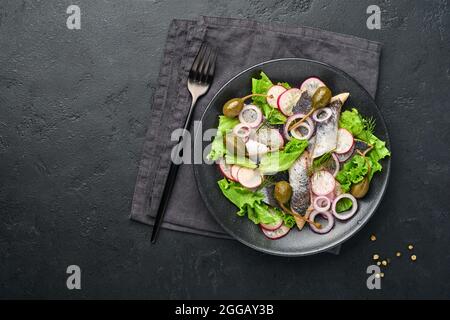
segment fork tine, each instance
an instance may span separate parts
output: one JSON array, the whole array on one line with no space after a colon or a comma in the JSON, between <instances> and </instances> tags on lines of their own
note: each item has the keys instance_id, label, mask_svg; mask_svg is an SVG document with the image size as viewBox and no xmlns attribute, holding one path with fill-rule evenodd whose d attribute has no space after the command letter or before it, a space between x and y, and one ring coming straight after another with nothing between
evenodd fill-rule
<instances>
[{"instance_id":1,"label":"fork tine","mask_svg":"<svg viewBox=\"0 0 450 320\"><path fill-rule=\"evenodd\" d=\"M208 83L212 82L213 77L215 72L215 67L217 56L217 51L215 50L213 50L213 52L211 60L209 64L209 66L207 72L206 82Z\"/></svg>"},{"instance_id":2,"label":"fork tine","mask_svg":"<svg viewBox=\"0 0 450 320\"><path fill-rule=\"evenodd\" d=\"M205 77L207 69L211 54L212 51L210 47L208 45L207 47L204 56L200 64L196 80L199 82L203 82L205 79Z\"/></svg>"},{"instance_id":3,"label":"fork tine","mask_svg":"<svg viewBox=\"0 0 450 320\"><path fill-rule=\"evenodd\" d=\"M196 57L189 73L189 79L190 77L193 81L195 79L198 73L200 64L203 59L206 48L206 44L204 43L203 43L200 48L198 53Z\"/></svg>"}]
</instances>

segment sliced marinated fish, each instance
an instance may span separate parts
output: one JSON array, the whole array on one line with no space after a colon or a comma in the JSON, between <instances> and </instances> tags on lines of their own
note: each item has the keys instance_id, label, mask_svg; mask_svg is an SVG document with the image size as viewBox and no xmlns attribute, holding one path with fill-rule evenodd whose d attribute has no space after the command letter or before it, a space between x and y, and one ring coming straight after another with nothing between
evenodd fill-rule
<instances>
[{"instance_id":1,"label":"sliced marinated fish","mask_svg":"<svg viewBox=\"0 0 450 320\"><path fill-rule=\"evenodd\" d=\"M293 109L293 113L296 114L300 113L303 114L307 114L311 109L311 105L312 99L310 95L309 96L308 91L304 90L306 91L303 91L297 103L294 107Z\"/></svg>"},{"instance_id":2,"label":"sliced marinated fish","mask_svg":"<svg viewBox=\"0 0 450 320\"><path fill-rule=\"evenodd\" d=\"M339 129L338 125L340 113L341 108L347 99L349 95L348 93L342 93L332 98L330 103L328 107L331 109L331 114L329 118L325 121L316 123L316 137L312 157L313 159L319 157L328 152L332 151L336 148L337 144L337 134Z\"/></svg>"},{"instance_id":3,"label":"sliced marinated fish","mask_svg":"<svg viewBox=\"0 0 450 320\"><path fill-rule=\"evenodd\" d=\"M308 171L309 166L310 162L310 157L309 152L305 151L294 163L289 170L289 182L292 188L292 194L291 201L290 205L292 210L302 215L306 213L306 211L310 205L310 181Z\"/></svg>"}]
</instances>

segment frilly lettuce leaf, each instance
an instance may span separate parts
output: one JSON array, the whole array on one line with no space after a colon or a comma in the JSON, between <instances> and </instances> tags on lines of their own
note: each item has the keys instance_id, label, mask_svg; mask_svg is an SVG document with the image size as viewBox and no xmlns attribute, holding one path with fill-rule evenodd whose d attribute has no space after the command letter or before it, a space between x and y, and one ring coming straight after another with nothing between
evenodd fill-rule
<instances>
[{"instance_id":1,"label":"frilly lettuce leaf","mask_svg":"<svg viewBox=\"0 0 450 320\"><path fill-rule=\"evenodd\" d=\"M382 165L380 164L380 160L391 155L390 151L386 148L385 143L373 134L373 122L370 126L370 121L363 118L359 113L357 109L353 108L351 111L349 110L342 112L340 117L339 126L350 131L354 137L364 141L374 148L368 152L367 157L370 161L370 168L369 179L370 181L375 173L382 170Z\"/></svg>"},{"instance_id":2,"label":"frilly lettuce leaf","mask_svg":"<svg viewBox=\"0 0 450 320\"><path fill-rule=\"evenodd\" d=\"M261 192L254 192L242 186L238 183L229 181L225 178L217 182L222 192L226 198L239 208L238 215L241 216L247 216L253 223L258 224L262 223L269 224L275 223L282 219L287 226L291 228L295 225L295 220L292 216L284 214L282 211L277 208L272 207L263 202L264 196Z\"/></svg>"},{"instance_id":3,"label":"frilly lettuce leaf","mask_svg":"<svg viewBox=\"0 0 450 320\"><path fill-rule=\"evenodd\" d=\"M365 158L359 155L355 155L351 160L344 164L343 168L339 172L336 177L336 179L341 185L341 187L344 192L348 192L350 189L352 184L358 183L362 181L368 172L369 168L369 165Z\"/></svg>"}]
</instances>

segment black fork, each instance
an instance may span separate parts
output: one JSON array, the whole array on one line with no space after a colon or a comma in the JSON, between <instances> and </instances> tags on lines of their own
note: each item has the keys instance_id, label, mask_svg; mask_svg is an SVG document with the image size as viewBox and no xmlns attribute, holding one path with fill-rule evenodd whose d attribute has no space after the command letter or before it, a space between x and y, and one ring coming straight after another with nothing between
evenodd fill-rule
<instances>
[{"instance_id":1,"label":"black fork","mask_svg":"<svg viewBox=\"0 0 450 320\"><path fill-rule=\"evenodd\" d=\"M183 137L188 131L192 118L194 108L199 97L205 94L209 89L213 79L215 70L215 64L217 56L217 52L207 44L203 43L194 61L189 73L187 86L192 98L191 105L187 115L183 129ZM170 197L176 178L180 164L176 164L172 162L170 168L165 184L160 204L156 216L151 238L152 243L156 242ZM178 143L176 152L172 154L179 155L182 150L182 146Z\"/></svg>"}]
</instances>

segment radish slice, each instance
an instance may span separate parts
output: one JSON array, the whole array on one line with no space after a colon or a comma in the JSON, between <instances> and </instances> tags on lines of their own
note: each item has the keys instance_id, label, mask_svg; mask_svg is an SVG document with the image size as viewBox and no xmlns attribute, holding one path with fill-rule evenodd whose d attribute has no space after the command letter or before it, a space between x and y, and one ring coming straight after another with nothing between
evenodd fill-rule
<instances>
[{"instance_id":1,"label":"radish slice","mask_svg":"<svg viewBox=\"0 0 450 320\"><path fill-rule=\"evenodd\" d=\"M323 122L327 120L331 117L332 113L331 109L329 108L324 108L316 110L313 114L313 118L317 123Z\"/></svg>"},{"instance_id":2,"label":"radish slice","mask_svg":"<svg viewBox=\"0 0 450 320\"><path fill-rule=\"evenodd\" d=\"M268 146L264 144L254 140L248 140L246 143L246 147L249 157L259 157L269 152L269 150Z\"/></svg>"},{"instance_id":3,"label":"radish slice","mask_svg":"<svg viewBox=\"0 0 450 320\"><path fill-rule=\"evenodd\" d=\"M238 171L239 171L241 167L237 165L232 165L231 168L231 175L234 181L238 182Z\"/></svg>"},{"instance_id":4,"label":"radish slice","mask_svg":"<svg viewBox=\"0 0 450 320\"><path fill-rule=\"evenodd\" d=\"M337 197L333 202L332 207L332 212L335 217L340 220L347 220L354 216L358 208L357 199L356 201L355 197L350 194L346 193L347 194L342 194ZM352 207L347 211L341 213L337 213L336 208L337 203L343 198L347 198L351 200L352 202Z\"/></svg>"},{"instance_id":5,"label":"radish slice","mask_svg":"<svg viewBox=\"0 0 450 320\"><path fill-rule=\"evenodd\" d=\"M274 85L268 90L267 95L268 95L267 99L267 103L273 108L278 108L278 104L277 103L279 96L287 90L287 89L280 85Z\"/></svg>"},{"instance_id":6,"label":"radish slice","mask_svg":"<svg viewBox=\"0 0 450 320\"><path fill-rule=\"evenodd\" d=\"M220 159L218 162L218 165L221 172L224 176L230 180L235 181L237 181L233 176L231 172L231 168L233 167L225 163L224 159Z\"/></svg>"},{"instance_id":7,"label":"radish slice","mask_svg":"<svg viewBox=\"0 0 450 320\"><path fill-rule=\"evenodd\" d=\"M251 133L251 128L247 125L242 123L238 123L233 129L233 133L238 137L239 137L245 142L248 140Z\"/></svg>"},{"instance_id":8,"label":"radish slice","mask_svg":"<svg viewBox=\"0 0 450 320\"><path fill-rule=\"evenodd\" d=\"M348 160L353 154L355 150L355 145L357 144L354 144L351 149L347 152L346 153L338 154L332 153L335 154L340 163L342 163Z\"/></svg>"},{"instance_id":9,"label":"radish slice","mask_svg":"<svg viewBox=\"0 0 450 320\"><path fill-rule=\"evenodd\" d=\"M295 129L290 131L290 132L292 136L293 137L300 140L308 140L312 135L313 131L308 123L302 122L299 127ZM306 133L302 132L306 130Z\"/></svg>"},{"instance_id":10,"label":"radish slice","mask_svg":"<svg viewBox=\"0 0 450 320\"><path fill-rule=\"evenodd\" d=\"M347 129L341 128L338 130L337 141L337 146L335 150L335 153L340 154L346 153L351 150L354 144L354 140L352 135Z\"/></svg>"},{"instance_id":11,"label":"radish slice","mask_svg":"<svg viewBox=\"0 0 450 320\"><path fill-rule=\"evenodd\" d=\"M261 143L267 146L270 150L271 151L275 151L281 149L284 145L284 141L283 137L277 129L267 128L260 128L256 136L256 140Z\"/></svg>"},{"instance_id":12,"label":"radish slice","mask_svg":"<svg viewBox=\"0 0 450 320\"><path fill-rule=\"evenodd\" d=\"M263 116L261 111L257 106L251 105L245 105L243 109L241 111L239 115L239 121L243 124L247 125L251 128L255 128L259 126L263 120Z\"/></svg>"},{"instance_id":13,"label":"radish slice","mask_svg":"<svg viewBox=\"0 0 450 320\"><path fill-rule=\"evenodd\" d=\"M244 187L249 188L255 188L261 185L263 178L261 174L258 170L241 167L238 172L237 175L239 183L241 183Z\"/></svg>"},{"instance_id":14,"label":"radish slice","mask_svg":"<svg viewBox=\"0 0 450 320\"><path fill-rule=\"evenodd\" d=\"M290 228L283 224L283 225L275 230L267 230L261 227L262 232L263 232L266 237L272 240L276 240L281 238L285 236L289 233L290 229Z\"/></svg>"},{"instance_id":15,"label":"radish slice","mask_svg":"<svg viewBox=\"0 0 450 320\"><path fill-rule=\"evenodd\" d=\"M289 134L289 129L293 122L294 122L305 117L305 115L300 113L298 114L292 115L292 116L288 118L284 126L283 131L284 135L287 140L291 140L292 138L290 132ZM309 117L308 119L307 117L306 122L312 130L311 131L311 136L314 132L315 126L314 127L314 123Z\"/></svg>"},{"instance_id":16,"label":"radish slice","mask_svg":"<svg viewBox=\"0 0 450 320\"><path fill-rule=\"evenodd\" d=\"M319 196L317 197L316 197L313 203L314 209L319 212L323 212L328 211L331 207L331 201L328 197L324 196Z\"/></svg>"},{"instance_id":17,"label":"radish slice","mask_svg":"<svg viewBox=\"0 0 450 320\"><path fill-rule=\"evenodd\" d=\"M328 222L326 226L322 226L321 228L317 228L314 224L310 223L310 228L315 232L320 234L324 234L327 233L333 228L335 220L333 216L329 211L321 212L315 210L310 214L309 219L314 222L317 215L319 215L326 219Z\"/></svg>"},{"instance_id":18,"label":"radish slice","mask_svg":"<svg viewBox=\"0 0 450 320\"><path fill-rule=\"evenodd\" d=\"M334 191L335 185L335 180L332 174L327 171L323 170L317 172L313 175L311 180L312 184L312 189L313 193L319 196L324 196Z\"/></svg>"},{"instance_id":19,"label":"radish slice","mask_svg":"<svg viewBox=\"0 0 450 320\"><path fill-rule=\"evenodd\" d=\"M304 91L304 90L308 91L308 94L312 97L317 89L322 86L325 86L325 83L320 80L320 79L316 77L312 77L305 80L300 87L300 90Z\"/></svg>"},{"instance_id":20,"label":"radish slice","mask_svg":"<svg viewBox=\"0 0 450 320\"><path fill-rule=\"evenodd\" d=\"M287 90L279 96L277 104L279 109L285 116L289 116L293 115L293 111L292 110L299 100L302 92L297 88L292 88Z\"/></svg>"}]
</instances>

